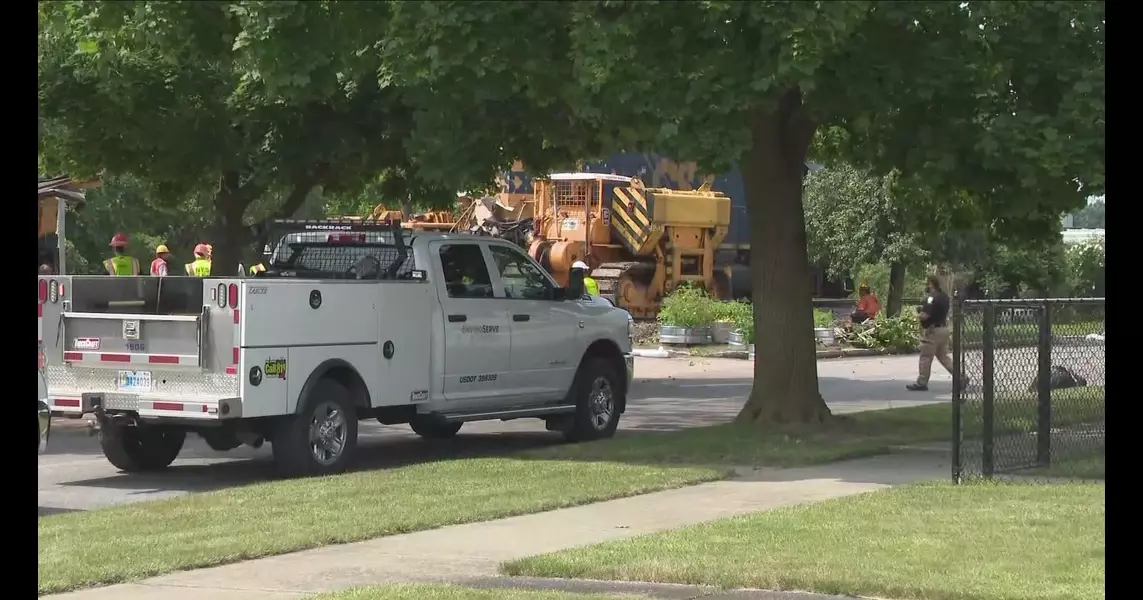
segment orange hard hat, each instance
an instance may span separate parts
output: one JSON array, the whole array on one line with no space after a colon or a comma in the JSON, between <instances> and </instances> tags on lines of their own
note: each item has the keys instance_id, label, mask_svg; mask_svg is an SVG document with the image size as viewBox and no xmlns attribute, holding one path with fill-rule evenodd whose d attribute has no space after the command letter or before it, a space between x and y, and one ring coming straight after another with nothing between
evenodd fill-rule
<instances>
[{"instance_id":1,"label":"orange hard hat","mask_svg":"<svg viewBox=\"0 0 1143 600\"><path fill-rule=\"evenodd\" d=\"M128 243L128 236L122 232L114 234L109 245L112 247L125 247Z\"/></svg>"},{"instance_id":2,"label":"orange hard hat","mask_svg":"<svg viewBox=\"0 0 1143 600\"><path fill-rule=\"evenodd\" d=\"M206 244L199 244L195 246L193 252L195 255L206 256L209 252L208 248Z\"/></svg>"}]
</instances>

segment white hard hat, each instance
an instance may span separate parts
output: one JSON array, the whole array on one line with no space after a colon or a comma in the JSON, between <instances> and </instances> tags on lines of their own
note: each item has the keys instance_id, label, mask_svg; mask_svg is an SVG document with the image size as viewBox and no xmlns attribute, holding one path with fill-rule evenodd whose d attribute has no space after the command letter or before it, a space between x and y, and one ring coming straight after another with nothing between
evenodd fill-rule
<instances>
[{"instance_id":1,"label":"white hard hat","mask_svg":"<svg viewBox=\"0 0 1143 600\"><path fill-rule=\"evenodd\" d=\"M582 261L575 261L570 268L577 269L588 270L588 265Z\"/></svg>"}]
</instances>

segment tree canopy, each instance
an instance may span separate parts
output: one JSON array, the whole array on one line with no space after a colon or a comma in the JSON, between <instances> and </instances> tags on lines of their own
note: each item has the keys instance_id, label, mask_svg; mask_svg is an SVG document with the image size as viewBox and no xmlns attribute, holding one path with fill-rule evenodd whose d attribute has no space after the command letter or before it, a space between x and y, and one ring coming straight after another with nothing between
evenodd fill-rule
<instances>
[{"instance_id":1,"label":"tree canopy","mask_svg":"<svg viewBox=\"0 0 1143 600\"><path fill-rule=\"evenodd\" d=\"M887 174L892 168L931 191L917 197L917 211L956 199L971 203L983 222L1003 233L1044 226L1046 218L1076 206L1103 185L1103 4L1094 2L598 2L564 3L400 2L383 26L382 50L392 82L422 95L418 105L437 123L466 123L465 114L480 113L465 145L473 162L494 146L519 152L589 153L597 147L661 151L716 171L736 161L743 172L751 230L756 327L766 337L758 346L754 388L740 421L818 421L829 415L817 387L808 293L800 284L808 268L804 214L801 199L803 165L816 135L838 131L823 147L828 154ZM436 163L458 149L427 144L418 147L423 163ZM497 134L522 128L543 134L517 146ZM529 31L527 36L489 35L490 30ZM541 115L522 107L546 109Z\"/></svg>"},{"instance_id":2,"label":"tree canopy","mask_svg":"<svg viewBox=\"0 0 1143 600\"><path fill-rule=\"evenodd\" d=\"M738 420L745 422L817 422L830 417L817 385L809 291L803 283L809 266L802 189L804 163L814 143L824 157L900 177L925 193L908 194L911 212L944 215L931 226L939 232L967 213L999 235L1032 235L1103 187L1103 2L818 1L602 2L347 2L55 3L41 6L41 111L52 123L57 156L174 183L218 179L217 209L232 226L235 206L279 188L288 200L309 182L360 183L363 174L389 167L446 189L466 189L519 158L534 172L619 150L661 152L716 172L735 162L743 174L751 237L757 347L755 386Z\"/></svg>"},{"instance_id":3,"label":"tree canopy","mask_svg":"<svg viewBox=\"0 0 1143 600\"><path fill-rule=\"evenodd\" d=\"M369 12L374 3L345 4L334 11L322 3L158 2L100 2L73 0L39 4L39 89L41 161L50 171L86 175L102 172L133 177L149 187L151 199L174 211L204 189L212 192L196 209L210 221L201 237L214 243L216 264L234 264L253 249L257 222L268 217L288 217L297 211L316 188L356 190L387 172L389 188L399 187L398 198L431 187L416 179L405 145L412 124L408 107L374 76L346 79L338 62L353 62L353 55L327 56L314 44L321 39L353 36L356 12ZM284 80L262 77L257 68L263 41L292 26L301 27L310 35L310 50L281 54L286 81L297 82L321 71L315 94L278 94ZM282 19L293 14L301 20Z\"/></svg>"}]
</instances>

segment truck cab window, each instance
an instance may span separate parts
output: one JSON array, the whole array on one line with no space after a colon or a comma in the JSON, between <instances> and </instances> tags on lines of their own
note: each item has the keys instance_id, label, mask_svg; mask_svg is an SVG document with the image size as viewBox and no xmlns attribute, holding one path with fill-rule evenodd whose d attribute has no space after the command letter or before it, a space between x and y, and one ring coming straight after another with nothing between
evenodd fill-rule
<instances>
[{"instance_id":1,"label":"truck cab window","mask_svg":"<svg viewBox=\"0 0 1143 600\"><path fill-rule=\"evenodd\" d=\"M504 286L506 298L519 299L543 300L551 298L551 284L541 271L521 252L501 246L491 246L490 249Z\"/></svg>"},{"instance_id":2,"label":"truck cab window","mask_svg":"<svg viewBox=\"0 0 1143 600\"><path fill-rule=\"evenodd\" d=\"M451 298L490 298L494 296L489 275L480 246L476 244L451 244L442 246L439 252L447 293Z\"/></svg>"}]
</instances>

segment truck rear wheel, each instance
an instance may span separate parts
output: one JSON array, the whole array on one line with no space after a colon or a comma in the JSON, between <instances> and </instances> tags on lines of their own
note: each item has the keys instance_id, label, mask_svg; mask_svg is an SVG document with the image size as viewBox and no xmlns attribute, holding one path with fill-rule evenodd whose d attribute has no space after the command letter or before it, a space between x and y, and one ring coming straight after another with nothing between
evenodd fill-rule
<instances>
[{"instance_id":1,"label":"truck rear wheel","mask_svg":"<svg viewBox=\"0 0 1143 600\"><path fill-rule=\"evenodd\" d=\"M358 429L357 413L350 404L348 391L343 385L333 379L321 379L304 400L305 405L297 415L282 421L271 441L273 454L279 466L287 475L296 476L323 475L344 471L356 445Z\"/></svg>"},{"instance_id":2,"label":"truck rear wheel","mask_svg":"<svg viewBox=\"0 0 1143 600\"><path fill-rule=\"evenodd\" d=\"M606 359L599 357L591 357L586 360L577 374L574 390L576 410L573 417L571 427L564 432L566 438L572 442L588 441L612 437L617 427L620 416L618 407L622 405L623 391L616 369Z\"/></svg>"},{"instance_id":3,"label":"truck rear wheel","mask_svg":"<svg viewBox=\"0 0 1143 600\"><path fill-rule=\"evenodd\" d=\"M463 426L463 422L451 423L429 419L415 418L409 423L412 430L421 437L428 439L445 439L454 437Z\"/></svg>"},{"instance_id":4,"label":"truck rear wheel","mask_svg":"<svg viewBox=\"0 0 1143 600\"><path fill-rule=\"evenodd\" d=\"M109 425L100 429L100 442L104 455L113 466L125 472L139 472L160 470L169 466L177 457L184 443L186 434L184 430L161 425L143 426Z\"/></svg>"}]
</instances>

